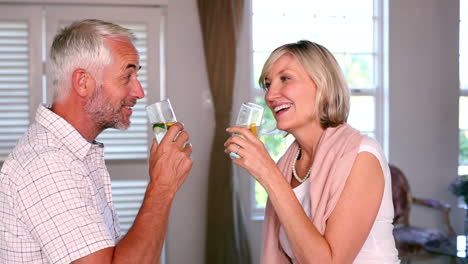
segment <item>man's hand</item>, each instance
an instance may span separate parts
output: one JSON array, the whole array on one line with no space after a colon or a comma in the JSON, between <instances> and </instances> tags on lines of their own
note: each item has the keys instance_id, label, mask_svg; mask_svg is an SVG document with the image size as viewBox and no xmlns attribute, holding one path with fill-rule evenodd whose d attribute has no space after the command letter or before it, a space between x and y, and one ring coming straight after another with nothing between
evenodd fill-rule
<instances>
[{"instance_id":1,"label":"man's hand","mask_svg":"<svg viewBox=\"0 0 468 264\"><path fill-rule=\"evenodd\" d=\"M189 142L189 134L183 129L183 125L180 123L176 123L171 126L159 145L154 139L150 154L149 172L151 183L154 187L160 191L168 191L172 198L185 181L192 167L192 158L191 160L192 147Z\"/></svg>"}]
</instances>

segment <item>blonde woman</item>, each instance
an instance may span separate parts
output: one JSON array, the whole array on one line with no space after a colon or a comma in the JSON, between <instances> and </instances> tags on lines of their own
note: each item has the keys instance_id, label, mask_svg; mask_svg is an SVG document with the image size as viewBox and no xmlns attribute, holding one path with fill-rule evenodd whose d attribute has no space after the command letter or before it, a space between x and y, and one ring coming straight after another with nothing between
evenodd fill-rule
<instances>
[{"instance_id":1,"label":"blonde woman","mask_svg":"<svg viewBox=\"0 0 468 264\"><path fill-rule=\"evenodd\" d=\"M321 45L305 40L296 43L286 44L273 51L265 64L259 81L265 92L265 102L272 111L277 122L277 128L293 135L296 139L276 165L270 157L262 142L247 129L240 127L230 127L227 132L243 135L230 137L225 143L226 153L235 152L241 157L233 162L245 169L266 189L269 198L266 209L262 258L262 264L291 263L340 263L379 263L399 263L392 233L393 211L389 167L379 144L373 139L363 135L346 123L349 111L349 90L338 64L332 54Z\"/></svg>"}]
</instances>

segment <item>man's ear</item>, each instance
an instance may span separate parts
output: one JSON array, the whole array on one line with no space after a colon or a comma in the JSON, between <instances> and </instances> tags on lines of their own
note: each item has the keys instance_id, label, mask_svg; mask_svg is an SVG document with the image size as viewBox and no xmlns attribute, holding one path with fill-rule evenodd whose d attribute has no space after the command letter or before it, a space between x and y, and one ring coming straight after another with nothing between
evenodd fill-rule
<instances>
[{"instance_id":1,"label":"man's ear","mask_svg":"<svg viewBox=\"0 0 468 264\"><path fill-rule=\"evenodd\" d=\"M75 70L74 71L72 75L72 86L75 92L82 97L86 97L92 94L95 83L93 78L90 73L85 70L80 68Z\"/></svg>"}]
</instances>

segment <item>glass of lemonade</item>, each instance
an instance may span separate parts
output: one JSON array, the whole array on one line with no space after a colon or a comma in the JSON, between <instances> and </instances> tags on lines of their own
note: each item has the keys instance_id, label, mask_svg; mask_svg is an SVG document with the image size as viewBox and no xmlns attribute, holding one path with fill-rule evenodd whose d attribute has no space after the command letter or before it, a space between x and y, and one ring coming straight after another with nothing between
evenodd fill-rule
<instances>
[{"instance_id":1,"label":"glass of lemonade","mask_svg":"<svg viewBox=\"0 0 468 264\"><path fill-rule=\"evenodd\" d=\"M156 102L146 107L148 117L151 123L153 132L156 139L159 144L165 135L170 126L177 122L177 120L171 104L168 98L161 101Z\"/></svg>"},{"instance_id":2,"label":"glass of lemonade","mask_svg":"<svg viewBox=\"0 0 468 264\"><path fill-rule=\"evenodd\" d=\"M244 102L241 106L237 117L236 126L240 126L247 127L256 137L258 134L262 120L264 111L264 108L260 105L250 102ZM231 151L230 156L232 158L240 158L237 154Z\"/></svg>"}]
</instances>

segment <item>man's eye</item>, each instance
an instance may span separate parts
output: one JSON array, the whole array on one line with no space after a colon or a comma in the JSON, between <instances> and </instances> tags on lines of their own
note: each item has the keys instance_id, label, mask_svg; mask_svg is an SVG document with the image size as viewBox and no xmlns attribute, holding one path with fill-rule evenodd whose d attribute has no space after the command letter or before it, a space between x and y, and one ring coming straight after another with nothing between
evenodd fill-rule
<instances>
[{"instance_id":1,"label":"man's eye","mask_svg":"<svg viewBox=\"0 0 468 264\"><path fill-rule=\"evenodd\" d=\"M124 81L128 83L131 79L132 75L128 75L124 77Z\"/></svg>"}]
</instances>

